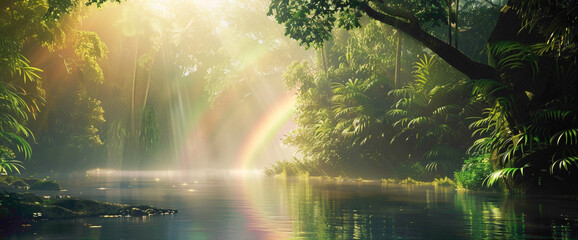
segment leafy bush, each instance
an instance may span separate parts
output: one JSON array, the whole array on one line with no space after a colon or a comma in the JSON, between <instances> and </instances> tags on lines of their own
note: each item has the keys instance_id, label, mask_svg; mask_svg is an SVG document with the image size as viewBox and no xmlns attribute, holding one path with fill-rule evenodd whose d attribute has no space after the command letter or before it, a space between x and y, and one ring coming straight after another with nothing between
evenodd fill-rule
<instances>
[{"instance_id":1,"label":"leafy bush","mask_svg":"<svg viewBox=\"0 0 578 240\"><path fill-rule=\"evenodd\" d=\"M492 173L492 169L489 160L489 154L482 155L477 155L471 156L465 160L461 170L454 173L454 178L456 182L458 187L471 190L480 190L487 189L483 184L486 178Z\"/></svg>"}]
</instances>

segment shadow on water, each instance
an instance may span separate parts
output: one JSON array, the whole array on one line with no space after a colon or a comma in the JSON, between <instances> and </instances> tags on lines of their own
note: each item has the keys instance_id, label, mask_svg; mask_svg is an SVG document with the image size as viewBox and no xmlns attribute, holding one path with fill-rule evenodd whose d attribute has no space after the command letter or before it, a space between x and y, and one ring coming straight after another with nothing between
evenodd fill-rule
<instances>
[{"instance_id":1,"label":"shadow on water","mask_svg":"<svg viewBox=\"0 0 578 240\"><path fill-rule=\"evenodd\" d=\"M568 198L456 191L452 188L430 185L407 185L327 181L322 179L303 179L269 178L255 172L250 173L230 171L211 170L185 173L172 171L140 172L92 172L85 176L75 176L62 180L71 196L127 204L151 204L157 207L179 209L179 214L172 216L155 216L146 218L93 218L57 220L35 223L10 235L7 239L271 239L530 239L537 238L570 239L578 237L578 202Z\"/></svg>"}]
</instances>

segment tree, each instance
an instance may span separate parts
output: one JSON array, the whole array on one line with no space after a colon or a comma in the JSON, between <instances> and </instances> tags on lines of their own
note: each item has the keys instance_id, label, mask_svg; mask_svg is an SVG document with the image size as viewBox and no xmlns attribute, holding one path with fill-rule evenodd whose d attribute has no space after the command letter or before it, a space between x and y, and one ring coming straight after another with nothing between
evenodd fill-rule
<instances>
[{"instance_id":1,"label":"tree","mask_svg":"<svg viewBox=\"0 0 578 240\"><path fill-rule=\"evenodd\" d=\"M367 21L362 28L351 31L336 31L334 38L326 42L323 51L318 51L315 66L303 61L292 64L284 75L286 88L297 88L296 122L298 126L284 141L288 144L297 147L302 154L302 166L318 166L314 169L304 169L312 174L320 169L327 174L357 176L394 176L397 166L408 163L400 159L408 158L407 148L397 143L389 144L391 137L395 134L392 122L386 113L394 103L394 97L387 95L394 85L396 62L396 52L394 47L398 39L393 29L373 21ZM409 39L404 48L406 56L398 66L401 79L408 77L411 63L422 49ZM383 38L384 33L390 37Z\"/></svg>"},{"instance_id":2,"label":"tree","mask_svg":"<svg viewBox=\"0 0 578 240\"><path fill-rule=\"evenodd\" d=\"M497 71L488 65L474 61L458 50L445 42L424 31L420 23L420 15L412 13L411 10L416 10L420 7L412 8L411 6L403 5L404 1L390 4L383 1L333 1L329 2L320 0L309 1L299 0L288 1L272 0L270 7L269 15L274 15L280 24L284 24L287 35L298 40L306 46L320 45L331 36L331 32L335 25L348 29L360 26L360 19L364 15L394 27L422 43L451 65L472 79L480 79L484 78L497 79L499 75ZM440 11L440 6L433 3L435 1L424 1L424 5L420 6L428 12ZM438 18L443 15L437 14Z\"/></svg>"},{"instance_id":3,"label":"tree","mask_svg":"<svg viewBox=\"0 0 578 240\"><path fill-rule=\"evenodd\" d=\"M574 147L574 123L567 123L566 130L559 130L557 134L534 138L521 136L532 134L537 124L537 111L556 109L554 102L572 102L568 94L575 88L575 73L567 69L573 69L577 58L576 43L576 28L578 21L578 2L572 1L510 0L502 10L498 21L488 41L489 64L480 63L423 29L425 18L420 18L419 11L411 7L411 1L313 1L295 0L289 1L273 0L269 11L286 29L286 34L308 46L318 46L331 37L332 30L336 26L348 29L359 27L362 16L367 16L400 30L424 45L457 70L473 80L475 95L484 99L492 106L489 119L473 127L482 127L485 123L488 130L496 129L498 142L489 145L484 151L492 153L492 164L497 170L493 179L512 176L518 173L509 186L513 189L518 188L522 190L535 189L562 190L556 185L561 175L547 174L552 163L565 169L575 163L573 150L568 150L559 161L548 162L542 160L561 155L549 155L538 158L526 156L526 151L520 151L520 141L542 146L548 138L568 139L564 144ZM431 1L419 1L430 3L423 11L440 9ZM571 182L576 175L569 174L560 179L564 182ZM520 179L522 172L527 173ZM577 188L566 188L572 191ZM575 110L568 110L573 114ZM553 148L560 150L560 146Z\"/></svg>"},{"instance_id":4,"label":"tree","mask_svg":"<svg viewBox=\"0 0 578 240\"><path fill-rule=\"evenodd\" d=\"M3 98L19 105L6 106L6 115L11 114L14 120L19 123L17 137L27 137L13 142L12 150L18 148L22 150L13 152L18 153L24 151L24 157L28 158L32 149L38 150L38 142L45 143L51 139L51 133L58 132L55 127L47 130L48 126L56 127L55 123L62 123L68 117L76 119L74 124L68 125L76 127L78 131L74 130L76 135L72 136L78 143L88 140L96 143L100 143L97 126L85 117L91 114L96 114L94 119L101 119L102 115L98 100L90 97L90 93L84 87L72 89L69 95L72 99L67 99L72 105L61 104L61 98L54 96L51 86L55 78L50 77L50 71L43 71L30 65L42 65L46 67L52 64L62 63L63 72L69 70L76 74L71 78L77 77L86 80L87 85L91 82L102 82L103 78L101 69L96 61L106 53L106 48L100 45L99 37L89 32L79 31L73 28L75 12L80 1L76 0L66 1L52 1L32 0L30 1L1 1L0 6L0 31L2 35L0 47L1 56L0 68L1 84L5 90L14 94L8 94ZM74 108L86 110L75 114L63 114L47 122L48 116L55 117L58 107L66 106ZM37 60L33 54L46 50L49 64ZM85 5L100 4L106 1L85 1ZM20 97L18 101L8 97L13 95ZM82 106L80 98L84 98L86 105ZM18 108L25 112L25 116L20 114ZM33 130L36 134L38 141L32 136ZM27 141L35 143L32 147ZM85 128L85 123L90 125Z\"/></svg>"}]
</instances>

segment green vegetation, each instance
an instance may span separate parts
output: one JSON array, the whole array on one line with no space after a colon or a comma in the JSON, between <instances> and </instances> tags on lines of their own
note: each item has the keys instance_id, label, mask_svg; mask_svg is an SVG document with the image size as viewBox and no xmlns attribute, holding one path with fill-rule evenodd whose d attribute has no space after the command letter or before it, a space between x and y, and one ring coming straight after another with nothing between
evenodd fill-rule
<instances>
[{"instance_id":1,"label":"green vegetation","mask_svg":"<svg viewBox=\"0 0 578 240\"><path fill-rule=\"evenodd\" d=\"M576 96L578 72L576 67L577 1L533 1L511 0L505 2L483 1L451 1L423 6L410 1L290 1L272 0L269 14L286 27L286 34L307 46L318 47L318 62L313 66L303 63L294 64L288 70L285 77L288 87L298 87L297 129L286 138L286 143L297 147L303 156L303 161L338 169L340 175L378 174L382 177L399 177L400 166L420 163L426 166L430 179L454 175L459 186L477 190L500 183L508 191L531 192L574 193L578 191L575 185L578 155L578 146ZM463 38L472 36L488 41L464 43ZM484 48L487 58L471 53ZM403 44L393 36L403 36ZM408 61L416 68L412 73Z\"/></svg>"},{"instance_id":2,"label":"green vegetation","mask_svg":"<svg viewBox=\"0 0 578 240\"><path fill-rule=\"evenodd\" d=\"M221 158L219 146L204 147L230 138L230 134L214 134L203 131L225 123L236 129L241 129L218 113L230 111L222 106L236 96L248 101L259 85L281 78L282 71L288 66L282 78L286 88L295 90L297 100L295 121L298 127L285 137L284 143L297 148L299 159L275 163L266 172L271 175L322 176L411 179L425 181L454 177L460 187L478 190L501 184L506 191L566 193L578 192L573 183L578 179L578 87L577 2L572 0L552 1L531 0L485 1L478 0L418 1L337 0L333 1L276 0L268 1L240 2L222 12L210 10L190 1L178 0L160 7L148 1L92 0L36 1L3 1L0 8L0 174L17 174L24 170L49 171L64 167L73 170L105 166L114 168L137 169L177 165L155 161L161 157L175 160L183 154L195 154L199 158ZM293 42L278 35L280 28L285 28L285 34L303 45L316 48L314 59L291 61L310 57ZM257 112L239 108L226 117L253 116ZM280 25L261 14L267 11ZM103 12L94 12L94 5L103 8ZM191 122L200 129L191 129Z\"/></svg>"},{"instance_id":3,"label":"green vegetation","mask_svg":"<svg viewBox=\"0 0 578 240\"><path fill-rule=\"evenodd\" d=\"M487 189L484 184L488 176L492 173L492 169L489 160L489 154L484 155L472 156L465 160L461 170L454 172L454 178L458 187L461 188L473 190L485 190Z\"/></svg>"},{"instance_id":4,"label":"green vegetation","mask_svg":"<svg viewBox=\"0 0 578 240\"><path fill-rule=\"evenodd\" d=\"M443 177L445 178L434 179L433 183L438 186L456 186L457 184L451 179L447 177Z\"/></svg>"},{"instance_id":5,"label":"green vegetation","mask_svg":"<svg viewBox=\"0 0 578 240\"><path fill-rule=\"evenodd\" d=\"M286 176L325 176L326 174L322 171L320 167L313 164L313 162L304 162L297 159L293 159L293 161L278 161L273 164L270 168L265 168L265 174L269 176L279 175Z\"/></svg>"},{"instance_id":6,"label":"green vegetation","mask_svg":"<svg viewBox=\"0 0 578 240\"><path fill-rule=\"evenodd\" d=\"M24 168L21 161L15 160L15 155L12 151L12 150L6 147L0 146L0 174L8 174L8 172L15 172L20 173L20 170Z\"/></svg>"}]
</instances>

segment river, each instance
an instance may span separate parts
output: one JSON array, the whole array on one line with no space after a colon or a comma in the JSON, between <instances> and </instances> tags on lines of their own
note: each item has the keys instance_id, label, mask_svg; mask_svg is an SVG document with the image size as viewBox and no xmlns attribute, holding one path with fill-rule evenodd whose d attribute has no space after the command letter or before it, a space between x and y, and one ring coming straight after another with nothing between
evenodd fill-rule
<instances>
[{"instance_id":1,"label":"river","mask_svg":"<svg viewBox=\"0 0 578 240\"><path fill-rule=\"evenodd\" d=\"M70 196L132 205L147 204L157 207L178 209L178 214L161 216L110 218L99 217L45 221L33 224L5 237L9 239L210 239L574 239L578 238L578 201L568 198L558 197L457 191L452 187L428 185L411 185L383 184L379 182L340 182L317 179L294 179L266 177L257 173L226 171L206 171L184 174L172 171L142 172L103 171L91 171L85 176L68 177L60 179Z\"/></svg>"}]
</instances>

